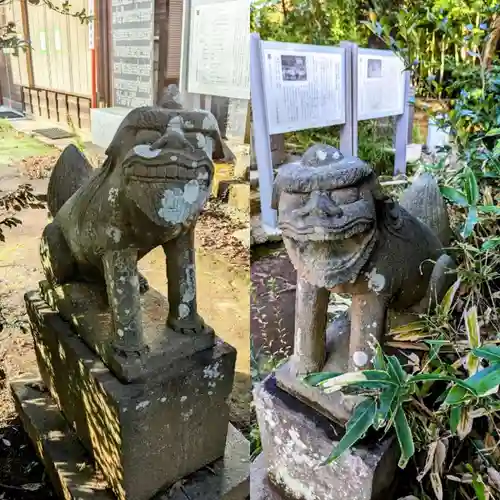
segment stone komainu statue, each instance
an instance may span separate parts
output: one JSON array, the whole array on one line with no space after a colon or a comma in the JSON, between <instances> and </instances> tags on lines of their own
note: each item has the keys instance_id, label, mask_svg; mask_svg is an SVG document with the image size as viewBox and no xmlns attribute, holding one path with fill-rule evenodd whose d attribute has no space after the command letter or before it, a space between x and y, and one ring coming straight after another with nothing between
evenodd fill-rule
<instances>
[{"instance_id":1,"label":"stone komainu statue","mask_svg":"<svg viewBox=\"0 0 500 500\"><path fill-rule=\"evenodd\" d=\"M107 157L101 169L94 172L87 160L74 146L69 146L60 156L50 179L48 194L48 206L53 219L43 232L41 247L42 264L48 282L54 286L76 281L96 282L105 284L112 315L116 350L123 355L139 354L148 348L144 345L140 306L140 291L147 289L147 282L137 272L137 261L156 247L163 246L167 260L169 307L168 325L179 332L195 334L205 327L197 313L193 237L195 223L209 195L214 170L212 159L225 156L216 120L208 111L185 111L175 99L167 99L164 108L139 108L130 112L123 121L106 152Z\"/></svg>"},{"instance_id":2,"label":"stone komainu statue","mask_svg":"<svg viewBox=\"0 0 500 500\"><path fill-rule=\"evenodd\" d=\"M289 256L298 274L296 305L295 348L291 364L296 375L322 371L328 363L328 356L338 357L339 353L327 353L325 333L328 302L330 291L352 295L352 305L350 309L350 330L347 334L348 353L341 354L348 370L369 368L371 364L373 338L382 343L386 328L388 310L397 314L423 312L440 300L454 279L450 271L455 266L443 249L443 243L449 241L449 226L445 207L435 180L429 175L422 176L407 191L401 200L405 208L384 194L372 169L358 158L346 158L335 148L324 145L315 145L306 152L300 161L281 167L275 181L273 206L279 211L279 224Z\"/></svg>"}]
</instances>

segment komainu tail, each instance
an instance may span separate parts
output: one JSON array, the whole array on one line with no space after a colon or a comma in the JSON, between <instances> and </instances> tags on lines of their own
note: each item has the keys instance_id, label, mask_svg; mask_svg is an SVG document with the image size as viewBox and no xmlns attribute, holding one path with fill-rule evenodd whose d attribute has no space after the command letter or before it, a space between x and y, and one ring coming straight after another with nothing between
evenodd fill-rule
<instances>
[{"instance_id":1,"label":"komainu tail","mask_svg":"<svg viewBox=\"0 0 500 500\"><path fill-rule=\"evenodd\" d=\"M441 242L444 247L448 246L450 242L452 234L449 221L447 209L435 178L429 173L422 173L413 182L404 192L399 202L402 207L412 215L431 228Z\"/></svg>"},{"instance_id":2,"label":"komainu tail","mask_svg":"<svg viewBox=\"0 0 500 500\"><path fill-rule=\"evenodd\" d=\"M85 157L75 146L71 144L66 147L58 159L50 177L48 188L47 199L49 211L53 218L66 202L92 175L94 171L91 165Z\"/></svg>"}]
</instances>

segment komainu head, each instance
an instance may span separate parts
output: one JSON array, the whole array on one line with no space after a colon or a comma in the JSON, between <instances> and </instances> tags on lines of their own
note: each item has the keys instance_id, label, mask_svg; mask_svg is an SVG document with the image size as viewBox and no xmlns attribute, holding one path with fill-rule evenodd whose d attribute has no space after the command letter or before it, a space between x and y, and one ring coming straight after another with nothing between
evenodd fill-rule
<instances>
[{"instance_id":1,"label":"komainu head","mask_svg":"<svg viewBox=\"0 0 500 500\"><path fill-rule=\"evenodd\" d=\"M299 162L287 164L281 167L275 181L272 207L279 210L279 225L291 259L295 267L302 272L311 283L330 288L342 283L355 281L374 248L377 234L377 203L385 199L381 192L376 176L368 165L356 157L344 157L335 147L324 145L315 145L308 149Z\"/></svg>"},{"instance_id":2,"label":"komainu head","mask_svg":"<svg viewBox=\"0 0 500 500\"><path fill-rule=\"evenodd\" d=\"M189 111L181 109L155 108L139 108L130 112L124 120L107 150L108 160L104 168L109 171L105 174L111 176L110 182L116 189L116 197L126 204L132 203L155 224L161 226L170 226L189 223L196 218L209 195L214 169L213 163L214 149L220 148L221 138L215 117L207 111Z\"/></svg>"}]
</instances>

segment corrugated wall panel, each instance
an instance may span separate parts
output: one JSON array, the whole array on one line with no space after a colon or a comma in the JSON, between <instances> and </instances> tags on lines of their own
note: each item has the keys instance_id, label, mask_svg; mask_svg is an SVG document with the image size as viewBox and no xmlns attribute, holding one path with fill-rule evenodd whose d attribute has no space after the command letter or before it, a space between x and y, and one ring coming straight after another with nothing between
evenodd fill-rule
<instances>
[{"instance_id":1,"label":"corrugated wall panel","mask_svg":"<svg viewBox=\"0 0 500 500\"><path fill-rule=\"evenodd\" d=\"M43 6L35 6L28 3L28 15L31 39L34 83L37 87L50 88L51 84L51 71L48 54L49 44L47 33L47 26L46 13L47 9Z\"/></svg>"},{"instance_id":2,"label":"corrugated wall panel","mask_svg":"<svg viewBox=\"0 0 500 500\"><path fill-rule=\"evenodd\" d=\"M178 79L180 75L181 47L182 31L183 0L170 0L169 3L168 26L168 51L166 72L165 79Z\"/></svg>"},{"instance_id":3,"label":"corrugated wall panel","mask_svg":"<svg viewBox=\"0 0 500 500\"><path fill-rule=\"evenodd\" d=\"M90 55L88 39L88 26L82 23L76 18L59 14L43 6L35 6L29 5L28 11L33 49L33 65L35 84L38 87L75 94L90 96L91 92L91 84ZM87 7L87 0L72 0L72 11L78 11Z\"/></svg>"},{"instance_id":4,"label":"corrugated wall panel","mask_svg":"<svg viewBox=\"0 0 500 500\"><path fill-rule=\"evenodd\" d=\"M29 83L26 58L26 53L22 50L20 50L17 56L10 56L12 67L12 71L13 83L21 86ZM8 19L9 19L16 23L17 30L21 38L23 37L22 16L20 2L15 2L9 6Z\"/></svg>"}]
</instances>

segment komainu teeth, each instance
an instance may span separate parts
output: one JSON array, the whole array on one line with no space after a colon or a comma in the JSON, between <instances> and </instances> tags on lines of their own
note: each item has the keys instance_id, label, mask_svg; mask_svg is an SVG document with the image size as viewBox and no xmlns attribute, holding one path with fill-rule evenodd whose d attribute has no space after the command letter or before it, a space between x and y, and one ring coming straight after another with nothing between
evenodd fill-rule
<instances>
[{"instance_id":1,"label":"komainu teeth","mask_svg":"<svg viewBox=\"0 0 500 500\"><path fill-rule=\"evenodd\" d=\"M170 165L150 166L148 167L144 165L135 165L126 169L127 174L140 178L156 180L191 180L195 179L208 181L210 177L209 171L204 168L186 168L186 167L174 164L168 164Z\"/></svg>"}]
</instances>

